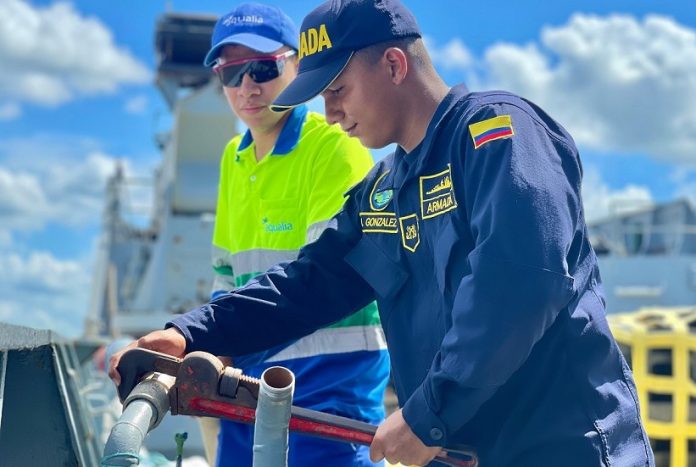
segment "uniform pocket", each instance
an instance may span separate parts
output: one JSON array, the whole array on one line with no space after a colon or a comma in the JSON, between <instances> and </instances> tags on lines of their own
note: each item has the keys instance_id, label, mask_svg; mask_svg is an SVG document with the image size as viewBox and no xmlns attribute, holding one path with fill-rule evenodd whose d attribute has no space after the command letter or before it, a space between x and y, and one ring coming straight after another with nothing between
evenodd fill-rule
<instances>
[{"instance_id":1,"label":"uniform pocket","mask_svg":"<svg viewBox=\"0 0 696 467\"><path fill-rule=\"evenodd\" d=\"M346 255L345 260L373 289L382 298L388 298L394 296L398 290L402 287L408 278L408 274L403 268L386 256L383 250L367 237L367 236L363 236L356 246Z\"/></svg>"}]
</instances>

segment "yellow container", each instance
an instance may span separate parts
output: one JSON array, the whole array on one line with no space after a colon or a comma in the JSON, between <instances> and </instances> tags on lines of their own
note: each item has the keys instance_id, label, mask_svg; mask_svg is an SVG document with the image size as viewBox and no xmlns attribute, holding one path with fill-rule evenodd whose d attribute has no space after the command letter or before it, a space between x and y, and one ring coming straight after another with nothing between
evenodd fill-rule
<instances>
[{"instance_id":1,"label":"yellow container","mask_svg":"<svg viewBox=\"0 0 696 467\"><path fill-rule=\"evenodd\" d=\"M610 327L625 357L632 369L638 392L642 416L659 467L687 467L696 466L696 308L647 308L631 313L608 315Z\"/></svg>"}]
</instances>

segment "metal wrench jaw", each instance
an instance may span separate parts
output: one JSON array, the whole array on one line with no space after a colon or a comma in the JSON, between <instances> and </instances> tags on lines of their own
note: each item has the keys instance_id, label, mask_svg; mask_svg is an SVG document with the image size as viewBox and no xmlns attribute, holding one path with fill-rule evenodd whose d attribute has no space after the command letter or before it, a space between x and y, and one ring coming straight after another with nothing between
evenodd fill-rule
<instances>
[{"instance_id":1,"label":"metal wrench jaw","mask_svg":"<svg viewBox=\"0 0 696 467\"><path fill-rule=\"evenodd\" d=\"M170 394L170 401L172 414L210 416L210 414L197 409L199 400L214 401L242 406L255 410L258 400L259 380L243 375L241 370L231 367L225 367L221 361L216 357L204 352L192 352L184 357L176 374L176 384Z\"/></svg>"},{"instance_id":2,"label":"metal wrench jaw","mask_svg":"<svg viewBox=\"0 0 696 467\"><path fill-rule=\"evenodd\" d=\"M176 383L170 392L172 414L198 415L186 404L191 400L203 398L256 409L260 380L241 374L241 370L231 367L225 367L217 357L204 352L191 352L182 359L143 348L134 348L124 353L117 367L121 379L118 389L120 401L125 401L135 386L147 375L154 372L176 377Z\"/></svg>"}]
</instances>

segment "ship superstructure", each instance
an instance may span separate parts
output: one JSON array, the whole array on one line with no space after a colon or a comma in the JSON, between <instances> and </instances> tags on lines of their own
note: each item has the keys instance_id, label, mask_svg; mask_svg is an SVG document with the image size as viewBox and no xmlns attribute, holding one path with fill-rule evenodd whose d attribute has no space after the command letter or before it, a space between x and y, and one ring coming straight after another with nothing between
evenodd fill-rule
<instances>
[{"instance_id":1,"label":"ship superstructure","mask_svg":"<svg viewBox=\"0 0 696 467\"><path fill-rule=\"evenodd\" d=\"M105 208L92 294L85 330L86 338L102 337L117 339L120 345L163 326L175 313L182 313L209 300L212 282L211 247L217 192L220 157L226 144L237 132L237 122L224 97L221 86L209 68L203 66L203 59L210 45L210 37L217 17L186 14L167 13L158 20L155 38L157 61L156 83L171 112L172 122L170 130L156 136L156 143L164 156L148 187L152 194L151 212L145 222L132 222L128 207L135 187L141 191L146 180L129 177L120 166L107 183ZM148 436L144 446L172 458L175 448L174 433L188 431L187 455L204 455L204 449L197 422L187 417L166 417L160 426Z\"/></svg>"},{"instance_id":2,"label":"ship superstructure","mask_svg":"<svg viewBox=\"0 0 696 467\"><path fill-rule=\"evenodd\" d=\"M642 307L668 307L693 305L696 301L696 208L688 199L682 199L621 214L616 214L606 219L589 225L590 239L599 258L599 264L607 302L607 313L627 312L634 311Z\"/></svg>"},{"instance_id":3,"label":"ship superstructure","mask_svg":"<svg viewBox=\"0 0 696 467\"><path fill-rule=\"evenodd\" d=\"M126 220L124 194L137 180L129 179L120 168L109 181L90 312L86 328L86 335L127 336L136 337L163 326L172 313L184 312L209 298L211 279L210 255L220 156L225 145L236 132L236 119L229 109L218 83L209 68L203 66L203 58L208 48L215 17L185 15L169 13L159 20L156 33L157 67L156 83L169 106L173 117L172 130L156 139L163 152L163 160L154 177L152 214L147 226L132 225Z\"/></svg>"}]
</instances>

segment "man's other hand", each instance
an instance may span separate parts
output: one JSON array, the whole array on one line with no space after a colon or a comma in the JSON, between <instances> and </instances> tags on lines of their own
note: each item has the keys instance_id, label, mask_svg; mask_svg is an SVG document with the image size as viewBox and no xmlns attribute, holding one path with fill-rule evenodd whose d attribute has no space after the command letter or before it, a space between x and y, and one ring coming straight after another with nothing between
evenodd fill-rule
<instances>
[{"instance_id":1,"label":"man's other hand","mask_svg":"<svg viewBox=\"0 0 696 467\"><path fill-rule=\"evenodd\" d=\"M171 355L180 358L184 356L186 348L186 341L184 337L175 327L164 330L154 331L132 342L112 356L109 362L109 369L108 374L117 386L120 384L121 379L120 375L116 369L123 354L127 351L134 348L142 348Z\"/></svg>"}]
</instances>

